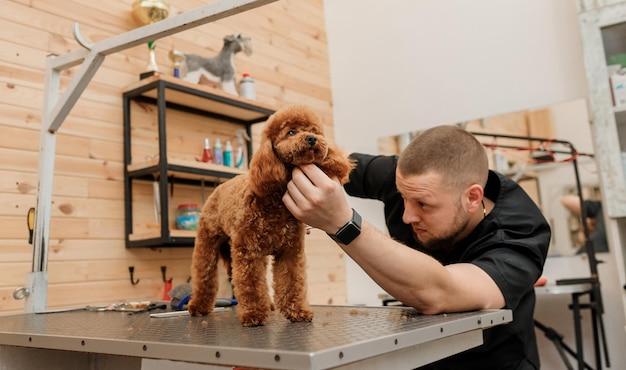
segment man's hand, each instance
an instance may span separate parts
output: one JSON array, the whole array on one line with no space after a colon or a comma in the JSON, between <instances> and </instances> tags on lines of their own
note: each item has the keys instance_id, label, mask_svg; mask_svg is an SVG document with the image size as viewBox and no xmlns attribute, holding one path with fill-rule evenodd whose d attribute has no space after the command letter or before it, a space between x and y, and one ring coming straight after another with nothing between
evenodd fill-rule
<instances>
[{"instance_id":1,"label":"man's hand","mask_svg":"<svg viewBox=\"0 0 626 370\"><path fill-rule=\"evenodd\" d=\"M338 180L329 178L323 171L313 164L308 164L294 169L292 173L292 180L288 183L286 192L283 197L283 201L288 210L299 220L311 226L332 234L336 232L352 218L352 211L347 201L343 188Z\"/></svg>"}]
</instances>

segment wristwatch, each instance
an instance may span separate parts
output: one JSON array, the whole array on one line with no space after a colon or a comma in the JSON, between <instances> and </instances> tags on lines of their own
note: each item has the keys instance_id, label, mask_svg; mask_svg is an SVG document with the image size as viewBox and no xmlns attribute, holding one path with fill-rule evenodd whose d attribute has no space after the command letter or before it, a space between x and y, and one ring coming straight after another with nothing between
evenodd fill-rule
<instances>
[{"instance_id":1,"label":"wristwatch","mask_svg":"<svg viewBox=\"0 0 626 370\"><path fill-rule=\"evenodd\" d=\"M353 212L352 219L337 231L337 233L333 235L329 233L327 233L333 240L339 243L346 245L350 244L354 239L360 235L361 231L361 226L362 220L360 215L353 209L352 210Z\"/></svg>"}]
</instances>

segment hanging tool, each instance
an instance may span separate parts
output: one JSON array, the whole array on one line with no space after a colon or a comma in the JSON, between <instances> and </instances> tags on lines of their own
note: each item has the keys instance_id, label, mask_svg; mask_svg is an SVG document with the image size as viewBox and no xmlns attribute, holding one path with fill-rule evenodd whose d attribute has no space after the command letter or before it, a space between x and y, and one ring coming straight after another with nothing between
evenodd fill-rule
<instances>
[{"instance_id":1,"label":"hanging tool","mask_svg":"<svg viewBox=\"0 0 626 370\"><path fill-rule=\"evenodd\" d=\"M167 267L165 266L161 266L162 277L164 284L164 289L163 293L162 300L167 301L168 301L172 298L169 295L170 290L171 292L173 278L167 279L166 276L166 271Z\"/></svg>"},{"instance_id":2,"label":"hanging tool","mask_svg":"<svg viewBox=\"0 0 626 370\"><path fill-rule=\"evenodd\" d=\"M32 245L33 243L33 236L35 220L35 209L36 208L32 207L28 210L27 217L27 223L29 234L29 236L28 243Z\"/></svg>"}]
</instances>

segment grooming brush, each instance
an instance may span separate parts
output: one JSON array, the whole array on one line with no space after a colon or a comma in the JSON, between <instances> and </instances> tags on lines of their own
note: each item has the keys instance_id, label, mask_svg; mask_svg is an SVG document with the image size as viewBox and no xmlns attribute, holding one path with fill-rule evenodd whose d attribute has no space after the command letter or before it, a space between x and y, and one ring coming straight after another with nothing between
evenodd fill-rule
<instances>
[{"instance_id":1,"label":"grooming brush","mask_svg":"<svg viewBox=\"0 0 626 370\"><path fill-rule=\"evenodd\" d=\"M176 286L172 288L168 294L171 298L171 305L172 309L180 311L184 309L184 307L188 302L190 298L192 292L192 288L190 284L186 283L182 284Z\"/></svg>"},{"instance_id":2,"label":"grooming brush","mask_svg":"<svg viewBox=\"0 0 626 370\"><path fill-rule=\"evenodd\" d=\"M171 298L171 308L175 310L180 311L185 310L188 303L191 297L192 292L192 288L190 284L186 283L185 284L181 284L175 287L168 293ZM226 307L234 305L238 303L236 299L221 298L217 298L215 304L216 307Z\"/></svg>"}]
</instances>

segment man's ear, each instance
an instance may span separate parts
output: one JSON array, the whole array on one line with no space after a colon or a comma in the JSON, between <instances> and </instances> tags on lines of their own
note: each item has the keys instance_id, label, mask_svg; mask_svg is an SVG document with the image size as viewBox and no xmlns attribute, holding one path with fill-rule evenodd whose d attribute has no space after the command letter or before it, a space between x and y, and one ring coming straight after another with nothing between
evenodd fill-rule
<instances>
[{"instance_id":1,"label":"man's ear","mask_svg":"<svg viewBox=\"0 0 626 370\"><path fill-rule=\"evenodd\" d=\"M478 210L482 212L483 206L482 204L484 195L484 191L481 185L475 184L471 184L466 190L465 195L466 195L468 211L472 213Z\"/></svg>"}]
</instances>

